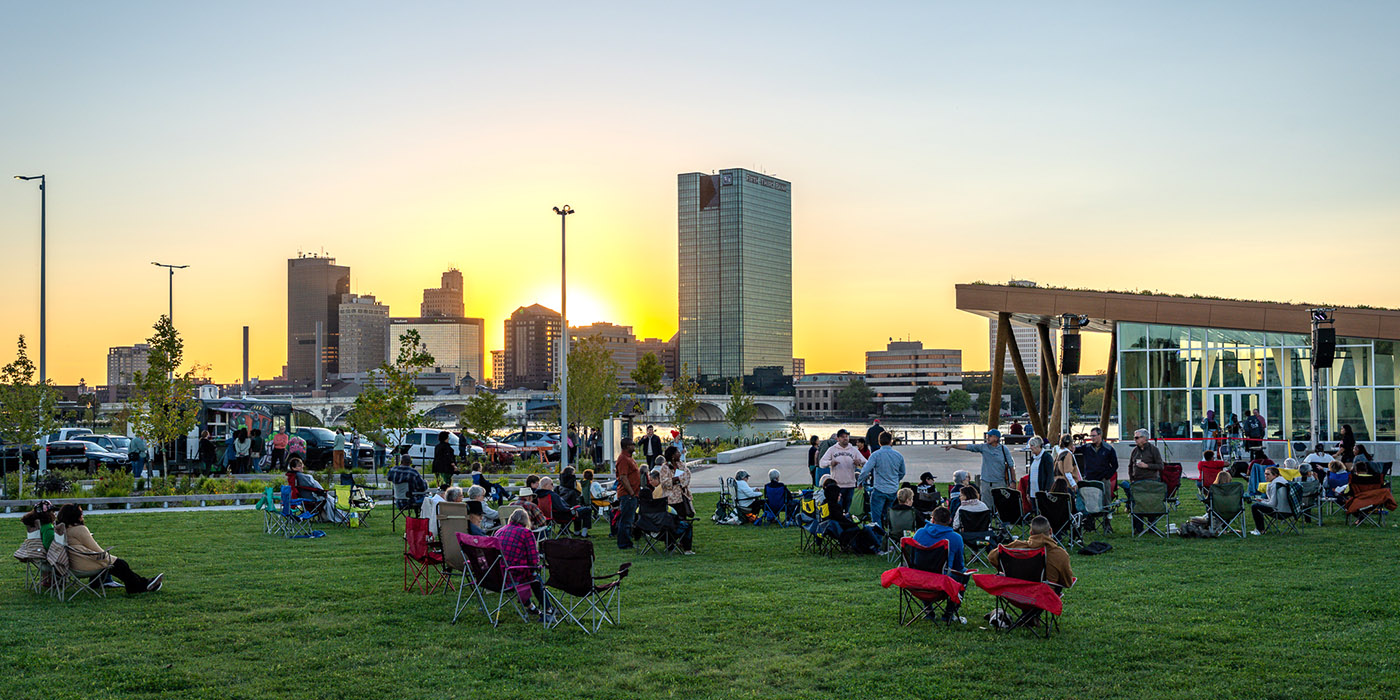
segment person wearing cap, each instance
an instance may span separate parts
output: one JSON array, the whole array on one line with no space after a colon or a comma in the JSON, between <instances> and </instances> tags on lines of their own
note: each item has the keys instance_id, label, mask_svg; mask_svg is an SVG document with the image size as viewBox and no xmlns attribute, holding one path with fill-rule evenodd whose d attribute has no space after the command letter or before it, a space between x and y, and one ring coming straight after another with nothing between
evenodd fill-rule
<instances>
[{"instance_id":1,"label":"person wearing cap","mask_svg":"<svg viewBox=\"0 0 1400 700\"><path fill-rule=\"evenodd\" d=\"M867 447L871 450L876 450L880 444L879 439L880 434L887 432L885 428L880 423L878 418L873 420L872 424L865 434L865 440Z\"/></svg>"},{"instance_id":2,"label":"person wearing cap","mask_svg":"<svg viewBox=\"0 0 1400 700\"><path fill-rule=\"evenodd\" d=\"M520 487L517 499L511 505L517 506L529 514L530 524L530 529L534 530L543 527L548 524L548 519L536 504L536 493L529 485Z\"/></svg>"},{"instance_id":3,"label":"person wearing cap","mask_svg":"<svg viewBox=\"0 0 1400 700\"><path fill-rule=\"evenodd\" d=\"M617 527L617 541L619 549L629 549L633 547L631 535L637 512L641 483L640 472L632 454L635 444L629 436L620 441L621 452L618 456L614 467L616 476L615 485L619 511Z\"/></svg>"},{"instance_id":4,"label":"person wearing cap","mask_svg":"<svg viewBox=\"0 0 1400 700\"><path fill-rule=\"evenodd\" d=\"M762 492L752 488L748 482L750 475L747 471L742 469L737 471L734 478L737 492L737 504L739 513L757 515L761 510L764 497Z\"/></svg>"},{"instance_id":5,"label":"person wearing cap","mask_svg":"<svg viewBox=\"0 0 1400 700\"><path fill-rule=\"evenodd\" d=\"M857 484L856 471L866 464L865 458L850 441L849 432L843 428L836 433L837 443L826 450L820 461L820 466L830 469L830 473L840 491L842 509L848 512L852 502L854 489Z\"/></svg>"},{"instance_id":6,"label":"person wearing cap","mask_svg":"<svg viewBox=\"0 0 1400 700\"><path fill-rule=\"evenodd\" d=\"M474 500L466 501L468 520L468 534L475 536L484 536L487 534L483 527L483 519L484 513L482 503ZM471 487L475 489L479 487Z\"/></svg>"},{"instance_id":7,"label":"person wearing cap","mask_svg":"<svg viewBox=\"0 0 1400 700\"><path fill-rule=\"evenodd\" d=\"M945 450L956 449L979 453L981 457L981 473L977 479L979 491L988 494L994 488L1013 487L1016 483L1016 476L1013 458L1008 448L1001 444L1001 432L996 429L990 429L984 435L984 443L980 445L968 445L952 444L943 446Z\"/></svg>"}]
</instances>

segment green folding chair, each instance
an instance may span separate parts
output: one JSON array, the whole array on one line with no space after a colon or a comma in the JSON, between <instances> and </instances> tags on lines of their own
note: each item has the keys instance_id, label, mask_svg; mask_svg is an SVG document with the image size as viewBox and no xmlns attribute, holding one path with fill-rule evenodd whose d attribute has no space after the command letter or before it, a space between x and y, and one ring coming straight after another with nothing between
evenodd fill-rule
<instances>
[{"instance_id":1,"label":"green folding chair","mask_svg":"<svg viewBox=\"0 0 1400 700\"><path fill-rule=\"evenodd\" d=\"M352 487L348 485L334 485L334 490L336 501L336 507L347 514L346 525L356 519L361 526L365 524L374 507L372 503L367 506L357 506L352 504L351 493Z\"/></svg>"}]
</instances>

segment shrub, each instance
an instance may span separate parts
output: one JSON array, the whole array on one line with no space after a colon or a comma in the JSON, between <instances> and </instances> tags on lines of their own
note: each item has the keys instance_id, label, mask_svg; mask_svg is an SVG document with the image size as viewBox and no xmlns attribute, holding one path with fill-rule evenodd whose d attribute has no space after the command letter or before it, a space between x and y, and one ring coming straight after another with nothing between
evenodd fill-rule
<instances>
[{"instance_id":1,"label":"shrub","mask_svg":"<svg viewBox=\"0 0 1400 700\"><path fill-rule=\"evenodd\" d=\"M91 494L97 497L124 497L132 495L135 485L134 475L123 469L112 470L104 467L98 471L97 478Z\"/></svg>"}]
</instances>

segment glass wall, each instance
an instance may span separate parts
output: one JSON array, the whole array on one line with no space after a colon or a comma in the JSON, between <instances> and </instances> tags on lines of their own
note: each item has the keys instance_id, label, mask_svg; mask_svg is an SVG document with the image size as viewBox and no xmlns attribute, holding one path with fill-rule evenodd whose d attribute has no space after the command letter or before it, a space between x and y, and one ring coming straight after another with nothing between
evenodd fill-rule
<instances>
[{"instance_id":1,"label":"glass wall","mask_svg":"<svg viewBox=\"0 0 1400 700\"><path fill-rule=\"evenodd\" d=\"M1308 335L1126 323L1119 323L1118 382L1119 424L1125 437L1138 428L1147 428L1155 438L1201 439L1207 411L1214 411L1222 429L1258 408L1265 421L1267 439L1309 442L1311 387L1310 344ZM1400 387L1400 342L1339 337L1334 363L1320 374L1320 431L1325 441L1337 441L1343 425L1349 425L1359 441L1396 441L1396 397Z\"/></svg>"}]
</instances>

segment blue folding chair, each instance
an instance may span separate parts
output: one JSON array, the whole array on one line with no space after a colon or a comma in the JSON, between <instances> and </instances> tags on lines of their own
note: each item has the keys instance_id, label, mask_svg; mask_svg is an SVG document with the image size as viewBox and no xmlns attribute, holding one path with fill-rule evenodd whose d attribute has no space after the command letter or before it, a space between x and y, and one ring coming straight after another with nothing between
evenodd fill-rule
<instances>
[{"instance_id":1,"label":"blue folding chair","mask_svg":"<svg viewBox=\"0 0 1400 700\"><path fill-rule=\"evenodd\" d=\"M796 502L784 485L770 483L764 487L765 500L763 506L763 510L756 524L768 522L784 527L792 524Z\"/></svg>"},{"instance_id":2,"label":"blue folding chair","mask_svg":"<svg viewBox=\"0 0 1400 700\"><path fill-rule=\"evenodd\" d=\"M291 494L291 486L285 485L281 487L281 506L280 513L282 520L281 532L288 538L314 538L326 536L323 531L311 529L311 522L315 517L315 513L307 510L302 506L309 501L305 499L292 499Z\"/></svg>"}]
</instances>

